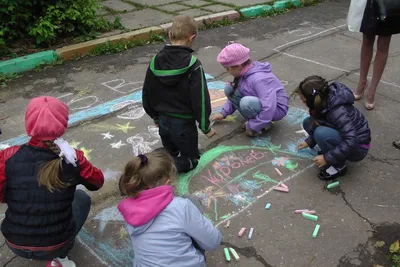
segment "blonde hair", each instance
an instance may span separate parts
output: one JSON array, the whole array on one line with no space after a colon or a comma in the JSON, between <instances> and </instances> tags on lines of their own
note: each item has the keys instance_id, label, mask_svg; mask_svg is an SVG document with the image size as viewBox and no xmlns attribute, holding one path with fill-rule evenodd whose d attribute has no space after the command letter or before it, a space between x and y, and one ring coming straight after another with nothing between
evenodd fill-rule
<instances>
[{"instance_id":1,"label":"blonde hair","mask_svg":"<svg viewBox=\"0 0 400 267\"><path fill-rule=\"evenodd\" d=\"M187 39L193 35L197 34L198 30L197 27L196 22L192 17L184 15L185 16L178 16L174 18L171 29L170 30L170 37L171 41L179 41Z\"/></svg>"},{"instance_id":2,"label":"blonde hair","mask_svg":"<svg viewBox=\"0 0 400 267\"><path fill-rule=\"evenodd\" d=\"M60 180L60 176L62 169L62 165L63 157L58 157L55 159L47 162L43 165L39 171L38 176L39 185L44 186L53 194L54 190L61 189L68 187L68 185ZM48 147L52 151L58 156L60 154L60 150L58 146L52 141L43 141Z\"/></svg>"},{"instance_id":3,"label":"blonde hair","mask_svg":"<svg viewBox=\"0 0 400 267\"><path fill-rule=\"evenodd\" d=\"M157 150L159 151L154 151L145 155L140 155L134 158L126 164L124 171L119 180L119 187L122 194L131 197L135 197L139 195L139 193L145 190L159 186L160 181L164 179L169 179L173 181L177 178L177 170L174 164L173 158L164 150Z\"/></svg>"}]
</instances>

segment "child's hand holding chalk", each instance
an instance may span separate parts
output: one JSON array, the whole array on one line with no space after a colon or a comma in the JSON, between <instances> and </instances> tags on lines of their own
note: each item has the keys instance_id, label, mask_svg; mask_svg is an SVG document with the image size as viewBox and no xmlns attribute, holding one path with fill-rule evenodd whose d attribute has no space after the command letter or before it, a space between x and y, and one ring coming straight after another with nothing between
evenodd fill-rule
<instances>
[{"instance_id":1,"label":"child's hand holding chalk","mask_svg":"<svg viewBox=\"0 0 400 267\"><path fill-rule=\"evenodd\" d=\"M215 134L216 136L216 131L212 128L211 128L210 132L205 135L209 138L212 138Z\"/></svg>"}]
</instances>

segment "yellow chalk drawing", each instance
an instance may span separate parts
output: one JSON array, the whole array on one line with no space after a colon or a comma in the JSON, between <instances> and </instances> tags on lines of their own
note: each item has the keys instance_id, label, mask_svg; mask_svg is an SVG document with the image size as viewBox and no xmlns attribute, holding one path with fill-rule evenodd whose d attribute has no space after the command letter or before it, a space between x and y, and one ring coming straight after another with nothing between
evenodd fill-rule
<instances>
[{"instance_id":1,"label":"yellow chalk drawing","mask_svg":"<svg viewBox=\"0 0 400 267\"><path fill-rule=\"evenodd\" d=\"M119 238L122 239L123 239L128 236L128 233L125 227L123 226L121 226L119 233Z\"/></svg>"},{"instance_id":2,"label":"yellow chalk drawing","mask_svg":"<svg viewBox=\"0 0 400 267\"><path fill-rule=\"evenodd\" d=\"M236 116L230 115L226 117L225 120L227 122L236 122Z\"/></svg>"},{"instance_id":3,"label":"yellow chalk drawing","mask_svg":"<svg viewBox=\"0 0 400 267\"><path fill-rule=\"evenodd\" d=\"M91 159L91 155L90 155L93 150L94 149L88 149L84 147L82 147L78 149L81 150L83 153L84 151L84 154L87 160L90 160Z\"/></svg>"},{"instance_id":4,"label":"yellow chalk drawing","mask_svg":"<svg viewBox=\"0 0 400 267\"><path fill-rule=\"evenodd\" d=\"M117 130L121 131L125 133L127 133L129 129L133 129L135 128L134 126L130 126L130 122L126 122L128 123L122 125L118 124L117 125Z\"/></svg>"},{"instance_id":5,"label":"yellow chalk drawing","mask_svg":"<svg viewBox=\"0 0 400 267\"><path fill-rule=\"evenodd\" d=\"M69 142L70 146L75 149L79 149L78 148L81 143L82 142L78 142L74 140L73 140Z\"/></svg>"}]
</instances>

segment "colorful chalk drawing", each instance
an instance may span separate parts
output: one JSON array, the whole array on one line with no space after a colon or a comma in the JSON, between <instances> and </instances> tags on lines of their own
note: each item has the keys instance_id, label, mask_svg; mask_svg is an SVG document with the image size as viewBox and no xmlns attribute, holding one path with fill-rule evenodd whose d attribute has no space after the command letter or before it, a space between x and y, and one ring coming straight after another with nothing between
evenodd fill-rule
<instances>
[{"instance_id":1,"label":"colorful chalk drawing","mask_svg":"<svg viewBox=\"0 0 400 267\"><path fill-rule=\"evenodd\" d=\"M208 210L209 216L214 222L218 222L222 219L227 218L227 214L234 214L238 207L242 207L252 203L262 194L264 185L274 186L282 179L274 170L273 166L279 166L281 171L285 176L292 175L300 166L304 166L308 162L308 158L299 156L297 154L281 148L281 145L275 145L266 140L261 146L219 146L204 153L201 158L198 167L190 173L181 176L177 184L177 190L181 195L188 194L193 194L197 195ZM203 189L192 192L189 188L203 188Z\"/></svg>"}]
</instances>

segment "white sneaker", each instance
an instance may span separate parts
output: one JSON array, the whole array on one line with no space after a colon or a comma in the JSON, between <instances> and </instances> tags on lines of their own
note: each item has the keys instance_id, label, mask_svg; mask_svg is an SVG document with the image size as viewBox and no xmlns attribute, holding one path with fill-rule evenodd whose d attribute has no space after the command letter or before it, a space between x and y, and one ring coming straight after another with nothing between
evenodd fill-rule
<instances>
[{"instance_id":1,"label":"white sneaker","mask_svg":"<svg viewBox=\"0 0 400 267\"><path fill-rule=\"evenodd\" d=\"M47 267L76 267L76 264L72 261L67 258L69 257L64 257L66 258L58 258L54 259L51 261L47 261L46 266Z\"/></svg>"}]
</instances>

